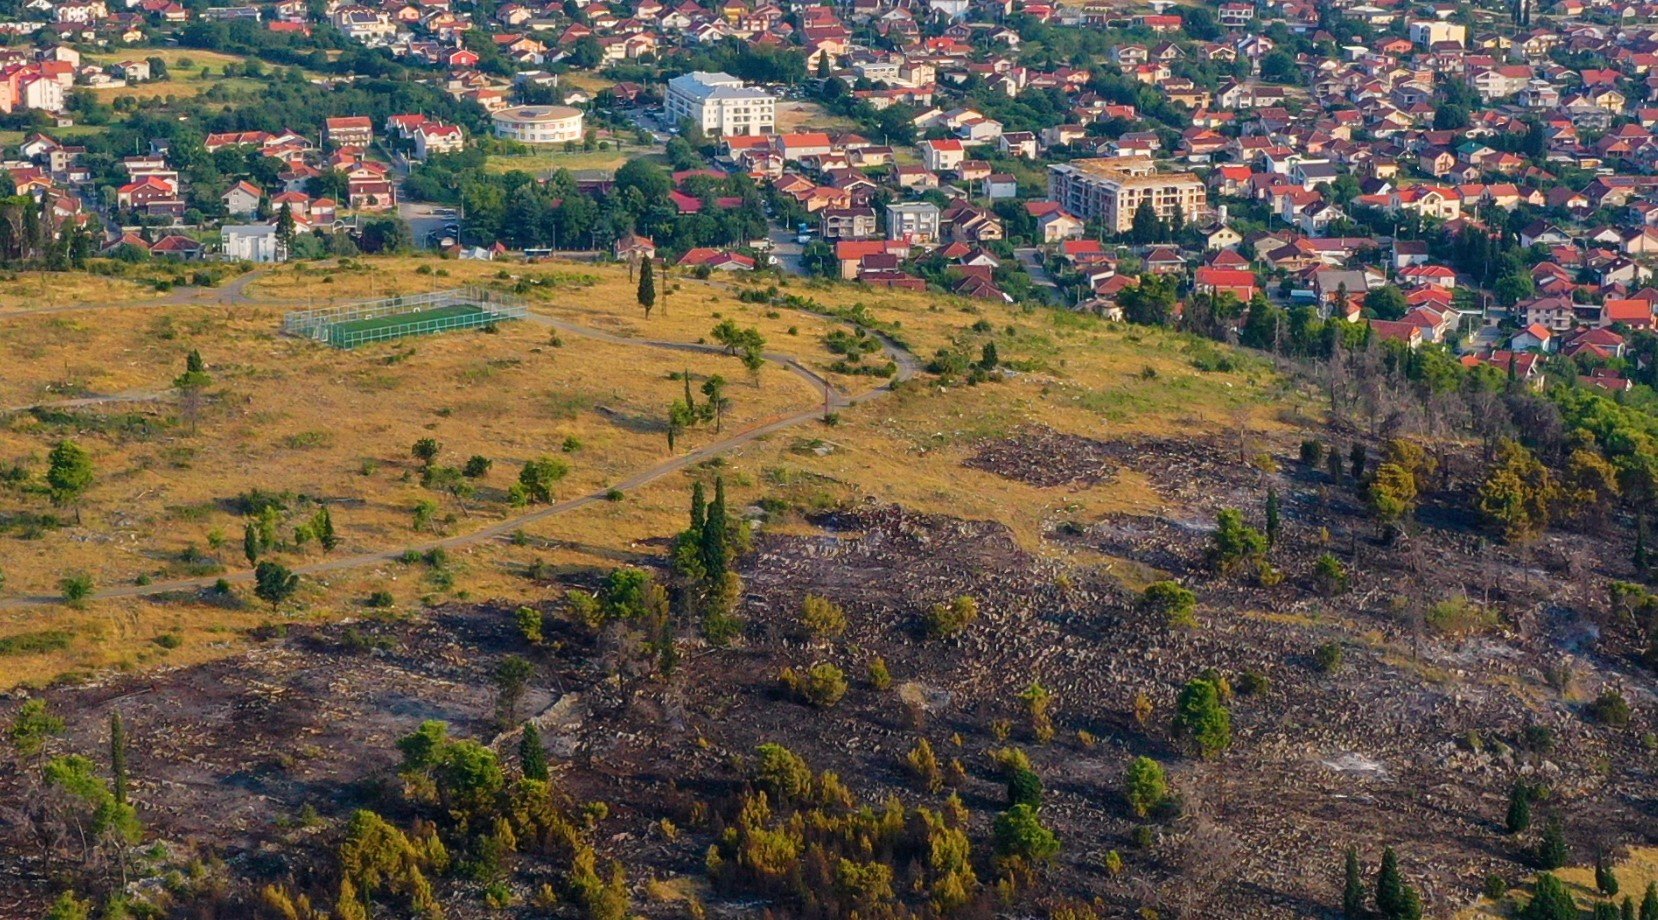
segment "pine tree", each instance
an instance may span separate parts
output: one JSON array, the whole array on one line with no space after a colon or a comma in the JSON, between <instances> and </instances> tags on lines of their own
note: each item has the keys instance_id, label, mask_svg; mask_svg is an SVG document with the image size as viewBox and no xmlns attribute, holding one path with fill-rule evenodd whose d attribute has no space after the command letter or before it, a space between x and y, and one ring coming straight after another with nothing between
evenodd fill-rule
<instances>
[{"instance_id":1,"label":"pine tree","mask_svg":"<svg viewBox=\"0 0 1658 920\"><path fill-rule=\"evenodd\" d=\"M1343 894L1343 915L1351 920L1356 920L1363 917L1365 912L1365 891L1359 859L1355 848L1348 847L1345 857L1345 882Z\"/></svg>"},{"instance_id":2,"label":"pine tree","mask_svg":"<svg viewBox=\"0 0 1658 920\"><path fill-rule=\"evenodd\" d=\"M1595 868L1595 879L1596 887L1603 896L1610 897L1617 895L1621 888L1610 860L1605 852L1601 852L1597 857Z\"/></svg>"},{"instance_id":3,"label":"pine tree","mask_svg":"<svg viewBox=\"0 0 1658 920\"><path fill-rule=\"evenodd\" d=\"M127 800L128 773L127 768L127 739L123 721L119 713L115 711L110 718L110 754L112 778L112 788L114 799L117 805L125 805Z\"/></svg>"},{"instance_id":4,"label":"pine tree","mask_svg":"<svg viewBox=\"0 0 1658 920\"><path fill-rule=\"evenodd\" d=\"M1404 884L1399 872L1396 854L1392 847L1386 847L1384 851L1376 882L1375 901L1377 909L1384 918L1394 918L1405 905Z\"/></svg>"},{"instance_id":5,"label":"pine tree","mask_svg":"<svg viewBox=\"0 0 1658 920\"><path fill-rule=\"evenodd\" d=\"M1551 821L1545 828L1537 849L1537 860L1541 868L1548 870L1556 869L1565 865L1569 857L1569 852L1562 829L1558 821Z\"/></svg>"},{"instance_id":6,"label":"pine tree","mask_svg":"<svg viewBox=\"0 0 1658 920\"><path fill-rule=\"evenodd\" d=\"M548 781L550 774L547 756L538 730L533 722L527 722L524 726L518 750L523 776L527 779Z\"/></svg>"},{"instance_id":7,"label":"pine tree","mask_svg":"<svg viewBox=\"0 0 1658 920\"><path fill-rule=\"evenodd\" d=\"M1265 513L1265 533L1269 547L1275 545L1279 534L1281 522L1280 517L1280 503L1276 490L1269 487L1266 498Z\"/></svg>"},{"instance_id":8,"label":"pine tree","mask_svg":"<svg viewBox=\"0 0 1658 920\"><path fill-rule=\"evenodd\" d=\"M1531 791L1522 784L1516 783L1511 791L1505 825L1510 834L1519 834L1529 829L1531 821L1530 808Z\"/></svg>"},{"instance_id":9,"label":"pine tree","mask_svg":"<svg viewBox=\"0 0 1658 920\"><path fill-rule=\"evenodd\" d=\"M638 303L643 307L647 320L657 300L654 278L653 260L646 259L642 264L638 283L637 294Z\"/></svg>"}]
</instances>

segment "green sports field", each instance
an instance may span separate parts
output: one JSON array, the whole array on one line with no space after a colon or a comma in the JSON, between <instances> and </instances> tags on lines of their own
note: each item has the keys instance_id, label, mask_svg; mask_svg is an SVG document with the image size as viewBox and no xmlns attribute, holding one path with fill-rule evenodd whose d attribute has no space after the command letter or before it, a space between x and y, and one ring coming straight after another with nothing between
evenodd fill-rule
<instances>
[{"instance_id":1,"label":"green sports field","mask_svg":"<svg viewBox=\"0 0 1658 920\"><path fill-rule=\"evenodd\" d=\"M426 310L348 321L330 325L328 329L328 337L331 344L347 348L362 344L407 336L483 326L497 321L500 316L475 304L451 304Z\"/></svg>"}]
</instances>

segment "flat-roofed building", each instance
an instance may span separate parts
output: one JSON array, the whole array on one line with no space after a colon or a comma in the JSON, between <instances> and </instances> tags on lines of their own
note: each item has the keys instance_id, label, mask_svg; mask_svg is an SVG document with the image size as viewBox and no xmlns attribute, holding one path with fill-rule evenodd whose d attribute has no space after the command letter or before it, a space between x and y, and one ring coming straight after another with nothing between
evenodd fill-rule
<instances>
[{"instance_id":1,"label":"flat-roofed building","mask_svg":"<svg viewBox=\"0 0 1658 920\"><path fill-rule=\"evenodd\" d=\"M717 136L769 134L776 129L776 98L759 89L745 86L741 80L721 72L692 72L668 80L664 97L664 112L671 124L678 124L687 119L695 123L703 133Z\"/></svg>"},{"instance_id":2,"label":"flat-roofed building","mask_svg":"<svg viewBox=\"0 0 1658 920\"><path fill-rule=\"evenodd\" d=\"M1161 220L1167 221L1179 216L1187 223L1201 220L1208 214L1205 185L1193 172L1158 173L1153 159L1142 157L1084 159L1049 166L1049 199L1058 203L1067 211L1084 219L1101 221L1111 232L1122 233L1131 229L1134 215L1142 203L1148 202Z\"/></svg>"}]
</instances>

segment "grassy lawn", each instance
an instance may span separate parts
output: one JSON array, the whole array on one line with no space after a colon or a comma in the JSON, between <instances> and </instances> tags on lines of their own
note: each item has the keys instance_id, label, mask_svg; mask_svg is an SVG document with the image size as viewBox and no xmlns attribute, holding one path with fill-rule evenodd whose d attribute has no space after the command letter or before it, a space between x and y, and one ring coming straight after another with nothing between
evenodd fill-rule
<instances>
[{"instance_id":1,"label":"grassy lawn","mask_svg":"<svg viewBox=\"0 0 1658 920\"><path fill-rule=\"evenodd\" d=\"M191 98L217 86L224 86L233 93L250 94L264 90L265 83L254 78L213 76L203 80L199 75L180 74L171 76L165 80L145 82L134 85L125 84L93 88L93 92L101 99L112 99L122 96L134 96L141 99L174 98Z\"/></svg>"},{"instance_id":2,"label":"grassy lawn","mask_svg":"<svg viewBox=\"0 0 1658 920\"><path fill-rule=\"evenodd\" d=\"M246 56L220 52L167 46L163 47L134 47L124 47L117 51L83 54L83 62L109 65L128 60L146 60L150 58L160 58L171 68L186 67L197 72L203 66L210 66L219 71L226 64L241 64L247 60Z\"/></svg>"}]
</instances>

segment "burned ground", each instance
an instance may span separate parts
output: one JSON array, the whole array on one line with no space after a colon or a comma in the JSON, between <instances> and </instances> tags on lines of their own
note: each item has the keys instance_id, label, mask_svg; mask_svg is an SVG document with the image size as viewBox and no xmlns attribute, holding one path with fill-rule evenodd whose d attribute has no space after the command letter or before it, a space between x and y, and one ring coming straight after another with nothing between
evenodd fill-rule
<instances>
[{"instance_id":1,"label":"burned ground","mask_svg":"<svg viewBox=\"0 0 1658 920\"><path fill-rule=\"evenodd\" d=\"M1355 845L1372 865L1383 845L1394 845L1435 913L1469 902L1487 873L1519 877L1535 833L1510 838L1500 827L1508 791L1517 779L1546 781L1552 791L1542 813L1562 817L1580 859L1601 847L1644 841L1654 825L1652 760L1638 729L1594 725L1582 709L1604 686L1621 686L1643 724L1654 710L1649 681L1634 664L1635 630L1609 614L1599 585L1619 576L1627 548L1596 533L1560 533L1523 560L1461 526L1466 478L1453 474L1421 511L1433 523L1384 545L1350 486L1281 457L1275 474L1237 463L1235 448L1146 441L1113 445L1109 462L1146 473L1172 509L1161 517L1115 517L1054 531L1061 558L1027 552L1001 524L919 514L872 501L813 518L810 535L762 535L743 563L745 640L729 650L690 646L669 681L643 674L629 638L615 631L594 637L560 620L545 649L529 650L513 631L508 603L447 607L427 615L273 634L255 652L215 664L47 693L71 724L63 748L96 752L108 714L118 709L132 727L137 799L157 838L226 858L230 874L249 883L303 873L327 837L295 820L306 805L333 819L362 804L395 812L395 740L426 719L444 719L459 736L491 738L492 669L508 651L532 656L538 672L524 710L535 715L572 796L610 805L597 843L636 879L702 875L702 857L743 784L741 763L760 743L780 741L872 803L894 794L911 805L940 803L907 775L903 756L925 736L945 762L959 757L976 854L987 859L991 821L1007 799L988 752L1009 743L1026 749L1047 790L1042 814L1064 845L1039 887L1042 896L1102 897L1122 914L1151 903L1176 914L1299 918L1338 902L1341 851ZM1284 580L1265 588L1250 576L1216 577L1204 559L1216 510L1242 506L1258 524L1260 498L1269 483L1283 496L1285 526L1271 557ZM1187 756L1167 732L1179 687L1210 667L1232 678L1235 745L1213 762ZM1137 562L1189 583L1200 596L1199 627L1175 631L1136 608L1136 597L1101 566L1062 561L1082 549ZM1184 810L1156 821L1152 845L1138 848L1121 787L1127 760L1143 754L1167 762ZM29 843L25 806L0 823L0 906L44 900L47 874ZM842 667L853 687L836 707L817 711L787 697L778 672L826 662ZM1501 621L1470 637L1445 636L1424 624L1424 608L1460 592L1500 609ZM846 634L828 643L802 640L796 618L807 593L835 600L849 615ZM927 639L920 625L926 608L964 594L978 600L979 619L957 638ZM1046 744L1032 738L1017 694L1036 680L1054 693L1057 736ZM1348 565L1351 587L1331 597L1314 590L1313 560L1328 551ZM29 801L29 773L0 767L0 801ZM638 910L651 917L683 916L683 905L639 892ZM451 917L482 916L475 892L448 890ZM1346 651L1338 673L1315 668L1313 651L1334 641ZM875 655L890 667L895 687L876 691L862 676ZM753 916L758 904L709 899L715 916ZM1103 857L1121 852L1128 870L1113 879ZM1142 692L1154 705L1143 725L1132 712ZM1550 682L1569 664L1570 692Z\"/></svg>"},{"instance_id":2,"label":"burned ground","mask_svg":"<svg viewBox=\"0 0 1658 920\"><path fill-rule=\"evenodd\" d=\"M1010 437L991 439L981 444L975 454L963 463L968 467L983 470L1029 485L1046 488L1062 486L1086 488L1111 480L1117 468L1118 446L1107 442L1065 433L1041 425L1027 425Z\"/></svg>"}]
</instances>

